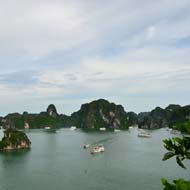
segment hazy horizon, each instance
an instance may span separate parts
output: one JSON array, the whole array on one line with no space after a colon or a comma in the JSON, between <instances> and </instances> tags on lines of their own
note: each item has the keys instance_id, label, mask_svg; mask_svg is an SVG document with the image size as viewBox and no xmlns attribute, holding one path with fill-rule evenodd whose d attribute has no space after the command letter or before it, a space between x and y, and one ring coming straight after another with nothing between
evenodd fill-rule
<instances>
[{"instance_id":1,"label":"hazy horizon","mask_svg":"<svg viewBox=\"0 0 190 190\"><path fill-rule=\"evenodd\" d=\"M45 110L50 103L55 104L59 113L69 114L80 109L80 105L97 99L103 98L115 103L123 105L126 111L133 111L137 113L154 109L156 106L165 107L170 104L188 105L190 90L189 86L190 78L190 0L161 0L157 1L145 0L140 1L136 0L100 1L68 0L45 1L41 0L26 1L20 0L14 2L9 0L5 1L0 0L0 21L1 25L0 36L0 64L1 68L0 79L0 115L3 116L9 113L26 111L36 113Z\"/></svg>"}]
</instances>

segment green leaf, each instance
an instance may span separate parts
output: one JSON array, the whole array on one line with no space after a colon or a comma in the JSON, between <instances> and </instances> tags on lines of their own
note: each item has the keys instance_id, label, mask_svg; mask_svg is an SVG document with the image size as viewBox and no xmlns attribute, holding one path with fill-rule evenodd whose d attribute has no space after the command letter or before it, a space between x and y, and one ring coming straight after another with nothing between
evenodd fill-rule
<instances>
[{"instance_id":1,"label":"green leaf","mask_svg":"<svg viewBox=\"0 0 190 190\"><path fill-rule=\"evenodd\" d=\"M190 153L187 153L186 155L186 159L190 159Z\"/></svg>"},{"instance_id":2,"label":"green leaf","mask_svg":"<svg viewBox=\"0 0 190 190\"><path fill-rule=\"evenodd\" d=\"M172 151L173 149L174 144L173 143L171 139L165 139L164 141L163 139L164 145L164 146L168 151Z\"/></svg>"},{"instance_id":3,"label":"green leaf","mask_svg":"<svg viewBox=\"0 0 190 190\"><path fill-rule=\"evenodd\" d=\"M178 156L177 155L176 160L179 166L185 169L186 169L186 168Z\"/></svg>"},{"instance_id":4,"label":"green leaf","mask_svg":"<svg viewBox=\"0 0 190 190\"><path fill-rule=\"evenodd\" d=\"M169 159L174 156L175 156L175 153L173 152L167 152L162 159L164 161Z\"/></svg>"},{"instance_id":5,"label":"green leaf","mask_svg":"<svg viewBox=\"0 0 190 190\"><path fill-rule=\"evenodd\" d=\"M187 181L183 179L177 179L179 180L174 180L175 190L190 190L190 181Z\"/></svg>"},{"instance_id":6,"label":"green leaf","mask_svg":"<svg viewBox=\"0 0 190 190\"><path fill-rule=\"evenodd\" d=\"M163 189L166 190L176 190L175 187L175 185L168 183L168 181L164 178L162 178L161 181L163 185Z\"/></svg>"},{"instance_id":7,"label":"green leaf","mask_svg":"<svg viewBox=\"0 0 190 190\"><path fill-rule=\"evenodd\" d=\"M178 137L173 137L173 140L180 144L184 143L183 142L183 139L182 139Z\"/></svg>"}]
</instances>

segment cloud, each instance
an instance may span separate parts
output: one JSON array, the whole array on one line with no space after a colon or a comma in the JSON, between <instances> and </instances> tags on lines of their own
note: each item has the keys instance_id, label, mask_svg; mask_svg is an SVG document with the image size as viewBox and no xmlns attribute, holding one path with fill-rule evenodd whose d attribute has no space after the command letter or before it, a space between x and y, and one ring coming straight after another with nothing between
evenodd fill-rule
<instances>
[{"instance_id":1,"label":"cloud","mask_svg":"<svg viewBox=\"0 0 190 190\"><path fill-rule=\"evenodd\" d=\"M19 87L23 86L25 87L29 85L32 85L37 84L38 80L37 79L38 73L35 71L29 70L25 70L23 71L13 72L9 73L5 73L0 75L0 83L6 85L10 86L14 86L14 85L18 87L19 85Z\"/></svg>"},{"instance_id":2,"label":"cloud","mask_svg":"<svg viewBox=\"0 0 190 190\"><path fill-rule=\"evenodd\" d=\"M85 2L80 3L77 1L58 1L54 2L50 1L28 1L26 2L21 0L17 3L7 1L5 2L1 1L1 24L0 39L5 42L0 47L5 50L5 46L9 45L7 49L8 53L16 51L21 56L26 56L26 59L38 59L59 51L64 52L72 51L76 47L74 54L81 50L84 54L103 51L110 46L114 46L119 42L121 42L138 33L148 27L155 27L150 25L156 21L156 24L164 20L170 19L189 5L188 1L180 1L180 3L173 3L173 1L167 1L161 0L160 2L144 1L139 5L139 1L119 1L116 3L115 1L95 2ZM171 28L172 32L176 31Z\"/></svg>"},{"instance_id":3,"label":"cloud","mask_svg":"<svg viewBox=\"0 0 190 190\"><path fill-rule=\"evenodd\" d=\"M6 108L9 102L15 109L28 108L32 110L40 109L48 103L56 103L60 109L64 103L66 113L71 113L76 107L80 107L80 103L98 98L106 98L122 104L131 110L142 111L157 105L164 105L173 102L187 104L189 100L186 96L189 92L188 88L190 72L189 62L190 48L189 38L190 34L190 4L189 0L174 1L170 0L151 1L125 0L96 1L58 0L54 1L34 0L25 1L21 0L14 2L9 0L5 1L0 0L0 21L1 25L0 36L0 64L1 68L0 81L0 102L5 108L4 112L10 112L12 107ZM28 106L32 101L32 108Z\"/></svg>"}]
</instances>

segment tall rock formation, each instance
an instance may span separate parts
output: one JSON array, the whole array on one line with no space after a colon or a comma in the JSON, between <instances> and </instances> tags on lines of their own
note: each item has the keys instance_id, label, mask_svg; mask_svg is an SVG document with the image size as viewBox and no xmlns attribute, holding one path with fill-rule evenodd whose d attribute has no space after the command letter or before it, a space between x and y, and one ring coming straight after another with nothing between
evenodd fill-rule
<instances>
[{"instance_id":1,"label":"tall rock formation","mask_svg":"<svg viewBox=\"0 0 190 190\"><path fill-rule=\"evenodd\" d=\"M58 115L55 105L51 104L50 104L47 109L47 114L50 116L54 118L56 118Z\"/></svg>"},{"instance_id":2,"label":"tall rock formation","mask_svg":"<svg viewBox=\"0 0 190 190\"><path fill-rule=\"evenodd\" d=\"M121 105L117 105L113 103L108 102L108 101L103 99L99 99L82 105L79 111L76 112L71 115L70 120L70 124L79 127L86 129L97 129L103 127L111 129L115 129L118 128L123 129L127 129L129 125L129 117L128 119L127 114L124 110L124 109Z\"/></svg>"}]
</instances>

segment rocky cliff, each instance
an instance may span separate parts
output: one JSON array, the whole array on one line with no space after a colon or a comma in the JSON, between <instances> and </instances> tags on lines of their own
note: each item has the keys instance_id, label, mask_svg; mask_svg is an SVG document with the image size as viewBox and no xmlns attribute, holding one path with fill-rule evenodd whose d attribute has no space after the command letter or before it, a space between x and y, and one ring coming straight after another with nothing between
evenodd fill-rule
<instances>
[{"instance_id":1,"label":"rocky cliff","mask_svg":"<svg viewBox=\"0 0 190 190\"><path fill-rule=\"evenodd\" d=\"M8 128L8 129L4 131L4 136L0 142L0 150L11 150L22 149L26 149L30 148L31 144L30 140L28 138L25 133L12 128Z\"/></svg>"},{"instance_id":2,"label":"rocky cliff","mask_svg":"<svg viewBox=\"0 0 190 190\"><path fill-rule=\"evenodd\" d=\"M131 125L138 124L140 128L155 129L163 127L174 127L178 128L183 131L189 128L190 116L190 105L184 106L177 105L171 104L165 108L157 107L149 112L143 112L138 114L138 115L133 112L125 112L124 108L120 105L115 104L103 99L99 99L82 105L80 109L69 116L62 114L58 114L56 108L52 103L48 106L47 110L38 114L33 114L26 112L22 114L16 113L9 114L5 117L0 117L0 125L6 128L14 127L17 128L43 128L48 126L52 128L69 127L74 125L80 128L87 129L99 129L100 127L104 127L110 129L120 128L121 129L127 129Z\"/></svg>"},{"instance_id":3,"label":"rocky cliff","mask_svg":"<svg viewBox=\"0 0 190 190\"><path fill-rule=\"evenodd\" d=\"M190 120L190 105L186 106L183 106L171 104L164 109L159 107L157 107L153 110L144 116L141 120L139 118L139 127L141 128L145 128L152 129L164 127L170 127L179 126L179 124L188 123Z\"/></svg>"},{"instance_id":4,"label":"rocky cliff","mask_svg":"<svg viewBox=\"0 0 190 190\"><path fill-rule=\"evenodd\" d=\"M26 112L22 113L24 114L15 113L9 114L2 119L1 118L1 122L2 126L6 129L7 128L14 127L19 129L26 128L43 128L47 126L54 128L61 127L63 126L64 122L66 116L58 114L56 108L53 104L50 104L45 112L41 112L38 114L33 114Z\"/></svg>"},{"instance_id":5,"label":"rocky cliff","mask_svg":"<svg viewBox=\"0 0 190 190\"><path fill-rule=\"evenodd\" d=\"M51 104L50 104L47 109L47 111L46 111L48 115L54 118L58 117L58 115L55 105Z\"/></svg>"},{"instance_id":6,"label":"rocky cliff","mask_svg":"<svg viewBox=\"0 0 190 190\"><path fill-rule=\"evenodd\" d=\"M129 121L129 117L122 106L121 105L117 105L108 101L103 99L98 99L100 100L93 101L89 103L83 104L80 109L80 110L72 114L69 119L70 125L75 125L78 127L86 129L100 129L98 128L104 127L110 129L116 129L118 128L123 129L127 129L130 124Z\"/></svg>"}]
</instances>

